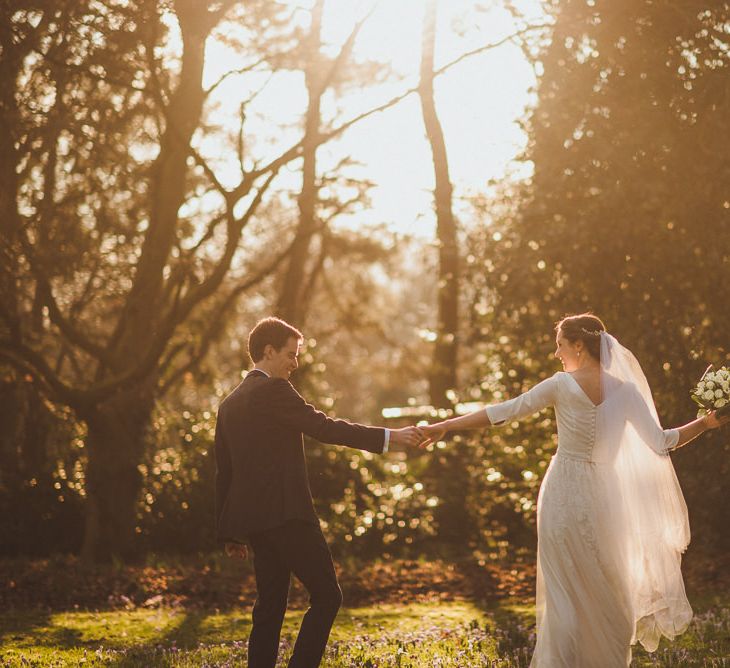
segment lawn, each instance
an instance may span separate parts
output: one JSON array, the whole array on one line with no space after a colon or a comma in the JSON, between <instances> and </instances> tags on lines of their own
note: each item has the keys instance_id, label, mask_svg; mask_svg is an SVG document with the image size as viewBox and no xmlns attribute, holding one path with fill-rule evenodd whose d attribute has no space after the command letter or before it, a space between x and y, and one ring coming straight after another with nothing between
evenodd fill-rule
<instances>
[{"instance_id":1,"label":"lawn","mask_svg":"<svg viewBox=\"0 0 730 668\"><path fill-rule=\"evenodd\" d=\"M169 560L155 559L139 565L113 565L86 570L72 556L45 560L0 560L0 666L244 666L255 586L250 562L238 563L216 554ZM323 665L330 668L501 667L527 667L534 643L534 561L498 565L470 559L448 561L424 560L387 560L341 564L340 576L346 601L336 621ZM686 578L696 616L689 630L672 643L664 642L653 656L637 648L632 666L658 666L730 668L730 587L726 576L730 567L722 558L703 561L691 559ZM281 666L289 654L306 605L306 592L295 582L290 595L291 607L282 633Z\"/></svg>"},{"instance_id":2,"label":"lawn","mask_svg":"<svg viewBox=\"0 0 730 668\"><path fill-rule=\"evenodd\" d=\"M162 607L154 609L49 612L40 610L0 614L1 660L3 666L232 666L244 663L246 652L245 640L250 626L248 611L188 610ZM334 628L324 664L333 668L441 666L445 667L506 666L527 666L533 642L533 608L507 599L488 608L468 601L437 601L429 603L379 605L342 609ZM704 602L688 632L671 644L665 642L652 657L638 649L633 666L730 666L730 601L717 599ZM303 611L297 610L287 613L282 642L282 659L289 653Z\"/></svg>"}]
</instances>

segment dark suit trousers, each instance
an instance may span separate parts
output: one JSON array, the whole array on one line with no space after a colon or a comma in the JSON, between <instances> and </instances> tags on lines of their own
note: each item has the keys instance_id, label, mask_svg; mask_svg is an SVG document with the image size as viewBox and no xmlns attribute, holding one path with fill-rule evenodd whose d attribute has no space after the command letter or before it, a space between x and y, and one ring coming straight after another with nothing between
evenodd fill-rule
<instances>
[{"instance_id":1,"label":"dark suit trousers","mask_svg":"<svg viewBox=\"0 0 730 668\"><path fill-rule=\"evenodd\" d=\"M250 540L254 555L254 566L257 588L257 599L253 609L253 625L248 644L249 668L274 668L278 652L280 634L286 608L291 573L300 580L310 594L310 607L304 616L288 668L316 668L320 664L332 625L342 602L342 594L336 576L330 551L319 526L305 521L293 520L280 527L251 535Z\"/></svg>"}]
</instances>

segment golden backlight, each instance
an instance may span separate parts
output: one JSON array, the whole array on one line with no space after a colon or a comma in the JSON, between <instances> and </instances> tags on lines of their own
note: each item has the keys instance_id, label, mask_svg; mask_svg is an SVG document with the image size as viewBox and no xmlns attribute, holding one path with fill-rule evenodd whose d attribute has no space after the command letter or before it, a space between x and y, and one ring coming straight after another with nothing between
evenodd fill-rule
<instances>
[{"instance_id":1,"label":"golden backlight","mask_svg":"<svg viewBox=\"0 0 730 668\"><path fill-rule=\"evenodd\" d=\"M517 123L530 103L536 72L517 44L509 42L464 59L438 77L435 84L439 117L445 133L457 213L459 198L484 189L489 179L529 176L529 166L514 161L527 140ZM386 223L398 231L431 237L434 226L432 207L433 170L417 95L411 95L390 109L367 118L318 150L319 172L327 171L349 155L360 164L347 169L347 176L374 181L368 209L339 219L346 225ZM426 0L327 0L324 11L322 29L323 54L334 57L358 21L366 17L351 56L356 63L375 61L391 69L376 80L356 81L336 93L327 92L322 103L323 128L333 127L381 104L418 84L422 23ZM209 102L210 130L198 138L199 151L213 162L222 182L232 185L240 178L240 166L234 150L227 148L238 131L240 102L256 94L246 111L247 156L264 161L299 140L307 98L303 72L285 70L272 74L263 66L256 71L230 77L217 87ZM545 22L540 3L532 0L519 6L526 16L520 23L499 3L439 0L435 61L437 69L473 50L502 40L526 25ZM205 86L212 86L223 75L246 64L229 48L214 38L207 44ZM305 29L310 22L312 1L284 0ZM300 176L294 164L279 177L279 186L296 191ZM237 25L232 21L220 27L219 35L236 38Z\"/></svg>"}]
</instances>

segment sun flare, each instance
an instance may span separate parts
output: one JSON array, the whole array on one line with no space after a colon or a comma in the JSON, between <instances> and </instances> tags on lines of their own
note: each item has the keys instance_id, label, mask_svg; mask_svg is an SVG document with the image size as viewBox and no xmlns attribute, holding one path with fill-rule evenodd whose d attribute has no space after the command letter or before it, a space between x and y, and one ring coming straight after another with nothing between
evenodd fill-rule
<instances>
[{"instance_id":1,"label":"sun flare","mask_svg":"<svg viewBox=\"0 0 730 668\"><path fill-rule=\"evenodd\" d=\"M487 181L507 175L524 176L527 168L514 162L527 140L517 122L530 102L536 75L518 45L509 42L462 60L436 79L437 108L446 138L452 180L457 198L485 188ZM347 154L357 161L352 177L366 177L376 184L370 191L371 206L350 219L341 218L347 224L386 223L396 230L427 236L433 231L432 198L433 177L430 152L425 136L418 98L412 94L397 105L356 124L340 138L321 147L317 156L323 170L335 165ZM392 73L366 85L353 85L337 95L328 94L323 98L322 120L334 126L382 103L418 84L424 0L402 0L398 2L339 0L326 3L322 22L322 54L334 58L358 21L365 19L350 56L355 63L377 62ZM298 140L307 97L301 71L253 72L244 77L231 76L216 92L210 120L222 131L201 139L201 150L219 163L222 181L235 182L240 175L238 160L221 150L222 135L237 132L241 99L257 94L247 113L247 130L259 143L277 151ZM516 31L515 19L506 10L490 5L489 10L467 0L453 0L439 4L435 60L437 69L465 54L503 39ZM205 79L208 86L240 65L224 42L212 40L207 45ZM285 0L306 30L310 17L306 4ZM534 22L541 20L541 4L533 0L525 10ZM295 191L299 175L293 171L280 177ZM228 34L235 34L237 27L231 22Z\"/></svg>"}]
</instances>

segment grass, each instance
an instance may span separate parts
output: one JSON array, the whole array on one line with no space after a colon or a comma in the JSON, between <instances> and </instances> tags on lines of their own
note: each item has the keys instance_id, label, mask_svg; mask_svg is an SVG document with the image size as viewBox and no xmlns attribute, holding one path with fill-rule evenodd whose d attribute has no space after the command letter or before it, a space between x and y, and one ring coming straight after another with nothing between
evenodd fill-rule
<instances>
[{"instance_id":1,"label":"grass","mask_svg":"<svg viewBox=\"0 0 730 668\"><path fill-rule=\"evenodd\" d=\"M155 609L57 612L38 610L0 612L0 666L231 666L245 664L247 634L250 628L249 610L227 611L162 607ZM484 607L468 601L450 601L343 608L335 624L323 666L334 668L368 668L463 667L488 666L499 668L528 666L534 639L533 607L504 599ZM633 666L705 666L713 668L730 668L730 599L717 597L696 603L697 615L689 631L671 643L664 642L653 656L637 649ZM282 635L281 659L289 655L303 612L295 610L288 613Z\"/></svg>"}]
</instances>

